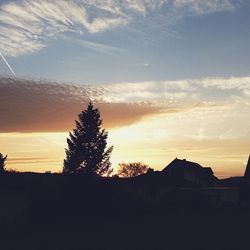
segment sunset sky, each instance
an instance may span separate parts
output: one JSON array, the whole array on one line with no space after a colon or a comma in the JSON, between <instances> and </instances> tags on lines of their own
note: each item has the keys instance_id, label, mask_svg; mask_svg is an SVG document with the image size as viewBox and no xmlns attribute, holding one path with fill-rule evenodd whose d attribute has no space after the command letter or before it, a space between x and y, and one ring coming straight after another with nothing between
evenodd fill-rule
<instances>
[{"instance_id":1,"label":"sunset sky","mask_svg":"<svg viewBox=\"0 0 250 250\"><path fill-rule=\"evenodd\" d=\"M55 172L61 171L68 132L74 128L74 121L80 111L86 108L87 102L91 99L100 110L103 121L103 126L109 133L109 144L115 147L111 158L114 168L118 163L140 161L148 164L156 170L160 170L176 157L197 162L204 166L212 168L218 177L223 177L243 175L250 150L250 1L246 0L77 0L26 0L0 1L0 152L8 155L7 167L21 171Z\"/></svg>"}]
</instances>

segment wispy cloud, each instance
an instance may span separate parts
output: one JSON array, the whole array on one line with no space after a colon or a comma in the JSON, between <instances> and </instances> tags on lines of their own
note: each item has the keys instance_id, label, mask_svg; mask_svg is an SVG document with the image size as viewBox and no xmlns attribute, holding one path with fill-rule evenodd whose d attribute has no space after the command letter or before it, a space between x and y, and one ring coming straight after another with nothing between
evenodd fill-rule
<instances>
[{"instance_id":1,"label":"wispy cloud","mask_svg":"<svg viewBox=\"0 0 250 250\"><path fill-rule=\"evenodd\" d=\"M21 158L13 158L7 159L8 165L9 163L13 165L18 164L33 164L39 162L39 163L41 162L45 162L43 163L49 162L50 159L49 158L41 157L25 157Z\"/></svg>"},{"instance_id":2,"label":"wispy cloud","mask_svg":"<svg viewBox=\"0 0 250 250\"><path fill-rule=\"evenodd\" d=\"M74 42L74 43L79 45L84 48L100 53L115 53L123 51L123 49L122 48L114 47L116 46L111 46L107 44L102 43L93 41L91 41L77 37L70 37L65 35L61 35L60 37L65 40L68 41Z\"/></svg>"},{"instance_id":3,"label":"wispy cloud","mask_svg":"<svg viewBox=\"0 0 250 250\"><path fill-rule=\"evenodd\" d=\"M189 14L194 13L198 15L207 14L213 12L223 11L227 11L234 10L235 8L235 4L230 0L176 0L173 2L176 7L184 9L185 11L191 13Z\"/></svg>"},{"instance_id":4,"label":"wispy cloud","mask_svg":"<svg viewBox=\"0 0 250 250\"><path fill-rule=\"evenodd\" d=\"M0 6L0 50L4 55L13 56L36 52L47 46L52 39L58 39L58 35L65 32L74 32L78 34L93 33L97 33L127 25L137 18L146 18L151 13L160 9L164 9L165 13L175 13L175 16L182 17L189 14L198 15L214 12L231 10L235 7L232 0L154 0L125 0L121 1L111 0L104 1L98 0L76 0L68 1L64 0L58 1L40 0L34 1L30 0L5 3Z\"/></svg>"},{"instance_id":5,"label":"wispy cloud","mask_svg":"<svg viewBox=\"0 0 250 250\"><path fill-rule=\"evenodd\" d=\"M147 67L151 65L148 63L138 63L134 65L136 66L143 67Z\"/></svg>"},{"instance_id":6,"label":"wispy cloud","mask_svg":"<svg viewBox=\"0 0 250 250\"><path fill-rule=\"evenodd\" d=\"M233 77L223 78L219 77L215 78L206 78L199 81L202 85L203 87L208 88L216 88L224 90L250 90L250 76L245 76L247 77ZM197 85L197 80L196 83Z\"/></svg>"}]
</instances>

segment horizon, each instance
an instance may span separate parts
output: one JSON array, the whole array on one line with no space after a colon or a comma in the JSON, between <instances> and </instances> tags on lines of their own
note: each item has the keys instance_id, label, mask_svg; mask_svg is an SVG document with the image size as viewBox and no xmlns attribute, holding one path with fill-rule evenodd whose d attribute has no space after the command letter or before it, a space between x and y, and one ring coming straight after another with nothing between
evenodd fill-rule
<instances>
[{"instance_id":1,"label":"horizon","mask_svg":"<svg viewBox=\"0 0 250 250\"><path fill-rule=\"evenodd\" d=\"M80 112L86 108L88 100L93 100L95 107L99 109L103 123L102 128L109 132L108 145L114 145L111 161L114 167L123 162L142 162L157 170L161 170L176 158L196 162L205 167L211 167L217 177L243 176L250 151L250 48L249 17L250 3L246 0L200 0L154 0L94 1L82 0L64 1L30 0L24 1L0 0L0 153L8 155L7 168L19 171L44 172L48 171L55 172L61 171L67 145L66 139L74 127L74 122Z\"/></svg>"}]
</instances>

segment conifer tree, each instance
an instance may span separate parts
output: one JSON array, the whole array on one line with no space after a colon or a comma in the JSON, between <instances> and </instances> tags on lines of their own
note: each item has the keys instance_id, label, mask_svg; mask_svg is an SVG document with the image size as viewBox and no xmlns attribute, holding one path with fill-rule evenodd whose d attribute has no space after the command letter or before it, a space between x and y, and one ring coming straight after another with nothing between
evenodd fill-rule
<instances>
[{"instance_id":1,"label":"conifer tree","mask_svg":"<svg viewBox=\"0 0 250 250\"><path fill-rule=\"evenodd\" d=\"M68 145L68 149L66 149L66 158L64 161L63 173L81 173L85 174L89 176L102 176L104 175L109 176L112 172L110 160L110 156L114 147L107 148L106 150L108 133L103 129L101 129L102 120L100 118L100 113L98 109L94 108L92 102L89 102L87 109L81 112L78 116L79 119L75 121L76 123L76 127L73 132L69 134L69 138L67 140Z\"/></svg>"},{"instance_id":2,"label":"conifer tree","mask_svg":"<svg viewBox=\"0 0 250 250\"><path fill-rule=\"evenodd\" d=\"M7 158L7 156L3 157L5 156L1 153L0 154L0 174L5 172L5 162Z\"/></svg>"}]
</instances>

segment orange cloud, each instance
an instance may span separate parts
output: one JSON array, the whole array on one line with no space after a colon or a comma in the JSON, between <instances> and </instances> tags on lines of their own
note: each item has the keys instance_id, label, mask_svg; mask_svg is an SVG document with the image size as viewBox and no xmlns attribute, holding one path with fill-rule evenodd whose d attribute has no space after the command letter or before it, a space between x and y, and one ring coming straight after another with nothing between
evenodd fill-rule
<instances>
[{"instance_id":1,"label":"orange cloud","mask_svg":"<svg viewBox=\"0 0 250 250\"><path fill-rule=\"evenodd\" d=\"M146 116L158 113L164 108L148 103L116 103L101 101L106 93L105 88L99 87L79 86L55 83L53 82L25 80L20 79L0 78L0 116L1 120L0 127L0 132L62 132L71 130L74 126L74 120L77 118L77 114L86 107L87 102L91 99L96 100L94 104L99 108L106 127L110 128L128 125L133 123L141 119Z\"/></svg>"}]
</instances>

